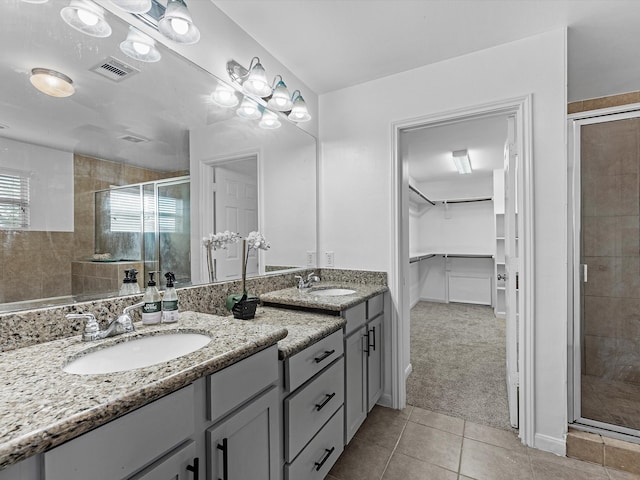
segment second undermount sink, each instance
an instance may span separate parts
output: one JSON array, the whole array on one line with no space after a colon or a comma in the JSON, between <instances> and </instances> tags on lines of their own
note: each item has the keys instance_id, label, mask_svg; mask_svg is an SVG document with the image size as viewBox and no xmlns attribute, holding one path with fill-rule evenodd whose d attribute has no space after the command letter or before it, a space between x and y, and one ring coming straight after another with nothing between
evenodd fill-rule
<instances>
[{"instance_id":1,"label":"second undermount sink","mask_svg":"<svg viewBox=\"0 0 640 480\"><path fill-rule=\"evenodd\" d=\"M64 372L75 374L100 374L126 371L149 366L174 359L193 352L205 346L211 341L210 337L201 333L173 333L144 336L91 351L74 359L63 367Z\"/></svg>"},{"instance_id":2,"label":"second undermount sink","mask_svg":"<svg viewBox=\"0 0 640 480\"><path fill-rule=\"evenodd\" d=\"M312 294L318 296L341 296L348 295L356 293L356 291L351 289L341 288L327 288L325 289L320 289L311 291Z\"/></svg>"}]
</instances>

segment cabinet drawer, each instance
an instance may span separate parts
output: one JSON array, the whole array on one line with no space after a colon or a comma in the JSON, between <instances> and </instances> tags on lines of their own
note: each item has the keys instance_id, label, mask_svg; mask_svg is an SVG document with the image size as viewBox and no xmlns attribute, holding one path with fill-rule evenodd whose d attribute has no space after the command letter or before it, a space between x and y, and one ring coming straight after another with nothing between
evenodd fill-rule
<instances>
[{"instance_id":1,"label":"cabinet drawer","mask_svg":"<svg viewBox=\"0 0 640 480\"><path fill-rule=\"evenodd\" d=\"M292 392L343 354L343 333L341 329L319 341L287 359L285 369L286 387L287 391Z\"/></svg>"},{"instance_id":2,"label":"cabinet drawer","mask_svg":"<svg viewBox=\"0 0 640 480\"><path fill-rule=\"evenodd\" d=\"M377 316L383 312L384 304L384 294L380 294L372 298L367 301L367 320L370 320Z\"/></svg>"},{"instance_id":3,"label":"cabinet drawer","mask_svg":"<svg viewBox=\"0 0 640 480\"><path fill-rule=\"evenodd\" d=\"M344 449L343 442L343 408L340 408L293 462L285 465L284 472L285 476L285 480L320 480L324 479Z\"/></svg>"},{"instance_id":4,"label":"cabinet drawer","mask_svg":"<svg viewBox=\"0 0 640 480\"><path fill-rule=\"evenodd\" d=\"M346 327L345 335L349 335L352 331L356 330L364 324L366 320L366 302L363 302L342 312L342 316L346 319Z\"/></svg>"},{"instance_id":5,"label":"cabinet drawer","mask_svg":"<svg viewBox=\"0 0 640 480\"><path fill-rule=\"evenodd\" d=\"M277 347L274 345L209 376L208 381L208 419L212 421L218 420L259 393L278 380L278 370Z\"/></svg>"},{"instance_id":6,"label":"cabinet drawer","mask_svg":"<svg viewBox=\"0 0 640 480\"><path fill-rule=\"evenodd\" d=\"M284 401L285 423L285 460L291 462L334 413L344 403L344 360L341 358L317 377L290 396Z\"/></svg>"},{"instance_id":7,"label":"cabinet drawer","mask_svg":"<svg viewBox=\"0 0 640 480\"><path fill-rule=\"evenodd\" d=\"M72 479L111 480L124 478L143 467L163 454L172 449L194 433L194 387L191 385L158 400L44 453L44 477L48 480L68 480Z\"/></svg>"}]
</instances>

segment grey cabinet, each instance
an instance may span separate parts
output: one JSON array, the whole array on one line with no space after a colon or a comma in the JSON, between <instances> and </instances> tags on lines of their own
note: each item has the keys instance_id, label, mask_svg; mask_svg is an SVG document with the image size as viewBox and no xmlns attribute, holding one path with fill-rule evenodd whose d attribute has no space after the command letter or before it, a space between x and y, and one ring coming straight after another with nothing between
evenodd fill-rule
<instances>
[{"instance_id":1,"label":"grey cabinet","mask_svg":"<svg viewBox=\"0 0 640 480\"><path fill-rule=\"evenodd\" d=\"M146 469L138 474L131 478L131 480L195 480L204 478L204 465L201 465L200 460L196 455L196 447L194 441L189 441L179 447L174 451L169 453Z\"/></svg>"},{"instance_id":2,"label":"grey cabinet","mask_svg":"<svg viewBox=\"0 0 640 480\"><path fill-rule=\"evenodd\" d=\"M213 427L207 430L207 450L209 478L227 480L279 480L279 456L277 446L280 440L279 433L280 424L279 419L279 397L276 386L272 388L258 398L226 418Z\"/></svg>"},{"instance_id":3,"label":"grey cabinet","mask_svg":"<svg viewBox=\"0 0 640 480\"><path fill-rule=\"evenodd\" d=\"M349 443L383 392L383 341L384 295L380 294L364 303L351 308L343 313L347 321L345 343L345 444Z\"/></svg>"}]
</instances>

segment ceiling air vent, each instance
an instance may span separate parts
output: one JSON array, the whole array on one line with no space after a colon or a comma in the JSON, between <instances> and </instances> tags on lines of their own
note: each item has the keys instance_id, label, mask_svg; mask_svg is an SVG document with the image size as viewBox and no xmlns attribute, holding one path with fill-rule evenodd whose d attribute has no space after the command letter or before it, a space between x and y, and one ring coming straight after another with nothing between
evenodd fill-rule
<instances>
[{"instance_id":1,"label":"ceiling air vent","mask_svg":"<svg viewBox=\"0 0 640 480\"><path fill-rule=\"evenodd\" d=\"M149 140L145 138L129 134L122 136L118 138L120 139L134 143L148 142Z\"/></svg>"},{"instance_id":2,"label":"ceiling air vent","mask_svg":"<svg viewBox=\"0 0 640 480\"><path fill-rule=\"evenodd\" d=\"M103 61L94 66L90 70L103 76L113 81L119 82L141 71L128 64L113 57L108 57Z\"/></svg>"}]
</instances>

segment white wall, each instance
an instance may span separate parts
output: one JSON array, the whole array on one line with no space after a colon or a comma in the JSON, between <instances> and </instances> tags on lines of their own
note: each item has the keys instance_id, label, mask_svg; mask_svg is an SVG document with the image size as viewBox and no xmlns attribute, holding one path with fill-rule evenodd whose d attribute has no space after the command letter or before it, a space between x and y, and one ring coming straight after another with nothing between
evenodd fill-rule
<instances>
[{"instance_id":1,"label":"white wall","mask_svg":"<svg viewBox=\"0 0 640 480\"><path fill-rule=\"evenodd\" d=\"M566 247L566 163L565 140L566 86L566 30L557 30L330 93L320 96L321 182L320 251L334 250L336 267L391 271L393 225L391 212L392 144L392 123L500 100L532 94L533 130L532 140L534 187L535 314L534 323L535 444L540 448L561 451L564 447L563 435L567 428L566 355L567 296ZM396 285L391 285L392 293L397 299L399 294Z\"/></svg>"},{"instance_id":2,"label":"white wall","mask_svg":"<svg viewBox=\"0 0 640 480\"><path fill-rule=\"evenodd\" d=\"M74 177L73 154L50 148L29 144L0 137L0 169L4 168L14 170L16 165L20 165L20 171L30 173L30 226L27 230L36 231L43 231L74 232Z\"/></svg>"}]
</instances>

